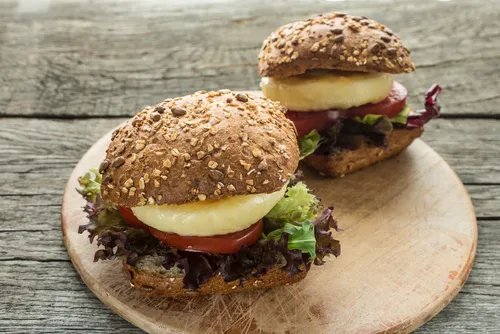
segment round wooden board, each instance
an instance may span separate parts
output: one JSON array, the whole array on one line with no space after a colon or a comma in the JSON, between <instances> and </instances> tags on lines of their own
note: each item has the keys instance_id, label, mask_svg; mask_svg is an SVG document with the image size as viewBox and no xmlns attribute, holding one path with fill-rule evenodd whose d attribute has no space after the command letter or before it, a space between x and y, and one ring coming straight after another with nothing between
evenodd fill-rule
<instances>
[{"instance_id":1,"label":"round wooden board","mask_svg":"<svg viewBox=\"0 0 500 334\"><path fill-rule=\"evenodd\" d=\"M341 179L328 179L306 170L307 183L325 203L335 204L335 215L343 231L336 234L342 245L342 255L320 267L313 266L306 278L297 284L270 289L230 295L213 295L176 300L165 298L142 297L129 285L120 261L92 262L96 246L89 244L87 236L77 234L78 226L87 222L81 208L85 203L76 191L77 177L99 164L103 157L110 138L109 134L99 140L84 156L74 170L67 184L62 207L62 227L69 256L83 280L94 293L115 312L138 327L153 333L209 333L272 332L343 333L410 332L428 321L448 304L464 284L473 263L477 241L477 225L471 201L460 180L443 159L421 140L417 140L404 152L396 157Z\"/></svg>"}]
</instances>

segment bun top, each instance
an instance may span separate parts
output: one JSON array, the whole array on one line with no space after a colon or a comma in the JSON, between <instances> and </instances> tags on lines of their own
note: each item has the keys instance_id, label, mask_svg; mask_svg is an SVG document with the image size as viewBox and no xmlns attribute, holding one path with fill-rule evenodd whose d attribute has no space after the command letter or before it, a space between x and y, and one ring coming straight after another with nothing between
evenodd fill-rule
<instances>
[{"instance_id":1,"label":"bun top","mask_svg":"<svg viewBox=\"0 0 500 334\"><path fill-rule=\"evenodd\" d=\"M352 16L342 13L333 13L284 25L270 35L264 42L259 55L259 71L261 76L276 77L284 77L298 75L312 69L328 69L350 71L400 73L411 72L416 69L410 57L410 51L404 47L400 38L384 25L360 16Z\"/></svg>"},{"instance_id":2,"label":"bun top","mask_svg":"<svg viewBox=\"0 0 500 334\"><path fill-rule=\"evenodd\" d=\"M178 204L256 193L270 193L280 190L297 168L299 156L295 127L284 115L286 109L277 102L243 93L234 93L226 89L215 92L201 91L191 95L167 100L153 107L146 108L114 132L106 156L99 169L103 176L101 190L102 197L117 205L131 207L149 204Z\"/></svg>"}]
</instances>

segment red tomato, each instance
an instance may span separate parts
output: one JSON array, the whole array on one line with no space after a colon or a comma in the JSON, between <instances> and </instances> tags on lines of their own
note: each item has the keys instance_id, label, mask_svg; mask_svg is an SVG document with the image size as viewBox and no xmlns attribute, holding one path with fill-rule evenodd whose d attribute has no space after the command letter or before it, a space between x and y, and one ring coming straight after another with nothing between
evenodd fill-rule
<instances>
[{"instance_id":1,"label":"red tomato","mask_svg":"<svg viewBox=\"0 0 500 334\"><path fill-rule=\"evenodd\" d=\"M351 108L347 110L347 116L352 117L356 116L363 117L368 114L384 115L391 118L401 112L405 105L408 92L406 88L402 85L394 81L392 89L388 97L382 101L378 103L372 104L367 104L357 107Z\"/></svg>"},{"instance_id":2,"label":"red tomato","mask_svg":"<svg viewBox=\"0 0 500 334\"><path fill-rule=\"evenodd\" d=\"M387 117L392 118L404 108L408 91L404 86L394 81L392 89L388 97L379 103L371 104L367 104L357 107L350 108L346 110L331 110L316 112L300 112L288 111L285 116L294 122L299 137L305 136L311 131L315 129L319 132L323 131L333 126L338 119L343 116L352 117L358 116L363 117L368 114L386 115Z\"/></svg>"},{"instance_id":3,"label":"red tomato","mask_svg":"<svg viewBox=\"0 0 500 334\"><path fill-rule=\"evenodd\" d=\"M203 237L189 236L182 236L177 234L160 231L141 222L133 213L129 208L121 207L118 209L123 218L132 226L149 230L152 235L164 243L180 250L212 253L231 254L236 252L244 245L248 246L253 244L261 237L263 229L262 219L245 230L227 234Z\"/></svg>"},{"instance_id":4,"label":"red tomato","mask_svg":"<svg viewBox=\"0 0 500 334\"><path fill-rule=\"evenodd\" d=\"M130 208L122 207L118 207L119 211L121 215L125 220L127 223L134 227L148 230L150 226L148 226L138 219L134 214Z\"/></svg>"},{"instance_id":5,"label":"red tomato","mask_svg":"<svg viewBox=\"0 0 500 334\"><path fill-rule=\"evenodd\" d=\"M231 254L236 252L244 245L248 246L253 244L261 237L263 229L263 224L262 220L261 220L244 230L228 234L202 237L190 236L183 236L176 234L163 232L150 227L150 233L164 243L181 250L214 253Z\"/></svg>"},{"instance_id":6,"label":"red tomato","mask_svg":"<svg viewBox=\"0 0 500 334\"><path fill-rule=\"evenodd\" d=\"M305 136L310 132L315 129L319 132L326 130L333 126L337 121L340 118L345 115L345 110L326 110L328 111L312 112L299 112L289 111L284 115L295 124L297 131L299 137Z\"/></svg>"}]
</instances>

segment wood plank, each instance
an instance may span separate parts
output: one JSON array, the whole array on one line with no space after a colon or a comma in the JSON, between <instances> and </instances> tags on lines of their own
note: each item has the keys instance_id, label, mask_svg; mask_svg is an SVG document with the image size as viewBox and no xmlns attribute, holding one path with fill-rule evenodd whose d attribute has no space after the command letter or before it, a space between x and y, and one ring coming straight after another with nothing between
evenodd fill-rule
<instances>
[{"instance_id":1,"label":"wood plank","mask_svg":"<svg viewBox=\"0 0 500 334\"><path fill-rule=\"evenodd\" d=\"M44 259L33 259L28 260L0 259L0 279L2 286L0 293L0 315L0 328L5 328L11 331L50 332L55 333L80 330L89 328L93 331L138 333L139 331L113 313L97 299L79 279L77 274L69 261L48 261ZM467 333L479 328L485 332L494 332L500 319L497 303L500 296L500 277L494 273L500 272L500 262L497 255L500 251L500 246L497 241L500 236L500 221L479 221L479 233L480 247L478 247L476 261L468 281L459 296L441 313L421 329L421 333L451 332L456 333ZM63 247L57 243L46 247L58 248ZM60 238L60 231L53 231L54 237Z\"/></svg>"},{"instance_id":2,"label":"wood plank","mask_svg":"<svg viewBox=\"0 0 500 334\"><path fill-rule=\"evenodd\" d=\"M0 163L0 195L49 193L47 194L61 194L65 182L79 159L94 142L112 128L118 125L126 119L52 120L7 118L0 122ZM500 146L498 134L500 130L500 120L451 120L439 119L427 124L423 139L443 157L457 173L465 184L478 184L483 183L500 184L500 167L497 160L500 155Z\"/></svg>"},{"instance_id":3,"label":"wood plank","mask_svg":"<svg viewBox=\"0 0 500 334\"><path fill-rule=\"evenodd\" d=\"M415 73L397 77L410 89L409 101L417 108L421 107L423 93L433 82L440 82L444 88L442 95L443 113L449 115L499 115L500 94L496 88L500 82L497 61L500 56L500 44L494 42L500 33L500 8L491 0L478 5L473 1L433 2L405 1L397 2L325 2L281 1L263 2L249 0L237 3L230 1L123 2L107 1L78 3L65 0L50 2L49 8L36 10L18 7L14 1L8 1L0 15L0 115L75 116L130 115L149 105L168 97L183 95L200 89L257 89L259 80L256 57L263 39L279 25L318 13L336 10L368 16L386 24L399 33L413 51L413 56L419 68Z\"/></svg>"}]
</instances>

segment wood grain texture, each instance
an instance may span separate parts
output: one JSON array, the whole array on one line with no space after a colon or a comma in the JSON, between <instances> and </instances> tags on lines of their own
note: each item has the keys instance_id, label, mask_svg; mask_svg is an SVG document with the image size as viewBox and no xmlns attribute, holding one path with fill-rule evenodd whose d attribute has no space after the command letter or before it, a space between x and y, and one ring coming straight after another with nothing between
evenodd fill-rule
<instances>
[{"instance_id":1,"label":"wood grain texture","mask_svg":"<svg viewBox=\"0 0 500 334\"><path fill-rule=\"evenodd\" d=\"M497 1L452 1L445 4L434 1L365 2L285 1L260 2L255 0L235 1L173 1L163 2L141 1L43 1L46 5L33 5L37 2L7 0L1 13L0 44L0 115L110 116L131 115L145 106L169 97L184 95L202 89L257 89L259 80L256 58L263 39L280 25L318 13L336 10L362 15L381 21L399 33L410 49L418 68L415 73L397 77L410 89L409 101L417 107L421 106L425 90L434 82L440 82L444 89L441 99L445 115L498 115L500 76L490 74L499 67L500 44L495 42L500 33L500 9Z\"/></svg>"},{"instance_id":2,"label":"wood grain texture","mask_svg":"<svg viewBox=\"0 0 500 334\"><path fill-rule=\"evenodd\" d=\"M0 121L0 151L6 152L0 156L0 195L61 194L63 186L75 164L95 140L112 128L117 126L126 119L47 120L11 118ZM444 158L457 173L465 184L480 184L491 185L491 192L482 195L487 202L489 198L495 200L494 186L500 183L500 167L497 160L500 155L500 120L452 120L438 119L426 125L423 139ZM478 208L478 215L481 216L481 212Z\"/></svg>"},{"instance_id":3,"label":"wood grain texture","mask_svg":"<svg viewBox=\"0 0 500 334\"><path fill-rule=\"evenodd\" d=\"M469 198L462 184L442 158L420 140L416 140L409 149L397 157L342 179L326 179L312 172L306 173L307 184L322 199L337 206L335 217L343 223L343 232L337 235L343 246L343 255L321 268L313 267L307 277L297 284L224 296L217 295L196 297L180 300L142 297L130 287L120 262L92 262L96 246L89 244L87 238L77 233L78 225L87 223L86 215L81 210L84 201L75 190L77 178L103 158L110 139L109 133L95 144L82 158L74 170L65 189L62 206L62 226L66 248L75 267L84 281L95 294L115 312L144 330L154 333L173 333L180 332L206 333L303 332L311 330L320 333L341 332L400 333L412 331L436 315L458 292L465 282L473 263L477 241L476 218Z\"/></svg>"}]
</instances>

